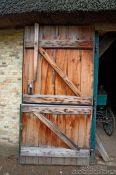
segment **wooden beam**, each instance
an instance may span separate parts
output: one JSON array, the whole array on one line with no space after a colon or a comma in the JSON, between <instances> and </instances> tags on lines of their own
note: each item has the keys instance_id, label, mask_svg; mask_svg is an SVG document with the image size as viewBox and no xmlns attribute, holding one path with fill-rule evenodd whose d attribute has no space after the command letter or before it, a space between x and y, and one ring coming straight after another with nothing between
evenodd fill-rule
<instances>
[{"instance_id":1,"label":"wooden beam","mask_svg":"<svg viewBox=\"0 0 116 175\"><path fill-rule=\"evenodd\" d=\"M35 112L33 114L43 123L53 132L66 144L69 148L74 149L78 149L78 146L70 139L63 133L61 131L57 126L45 117L43 117L45 116L39 113Z\"/></svg>"},{"instance_id":2,"label":"wooden beam","mask_svg":"<svg viewBox=\"0 0 116 175\"><path fill-rule=\"evenodd\" d=\"M99 137L98 136L97 134L96 136L97 150L98 150L102 157L105 162L110 161L110 159L101 141Z\"/></svg>"},{"instance_id":3,"label":"wooden beam","mask_svg":"<svg viewBox=\"0 0 116 175\"><path fill-rule=\"evenodd\" d=\"M94 25L95 31L102 32L100 31L107 32L114 32L115 31L116 33L116 22L114 23L102 23L96 24Z\"/></svg>"},{"instance_id":4,"label":"wooden beam","mask_svg":"<svg viewBox=\"0 0 116 175\"><path fill-rule=\"evenodd\" d=\"M84 149L76 150L69 149L63 148L49 147L45 147L47 148L40 146L42 147L37 147L21 146L20 154L20 158L19 160L21 164L28 164L51 165L70 165L68 166L75 165L89 165L90 161L90 155L89 150Z\"/></svg>"},{"instance_id":5,"label":"wooden beam","mask_svg":"<svg viewBox=\"0 0 116 175\"><path fill-rule=\"evenodd\" d=\"M82 158L83 157L89 157L90 154L88 149L73 150L71 149L62 148L52 147L53 146L49 147L45 147L41 145L40 147L25 146L21 146L21 156L33 156L31 157L35 156L44 157L42 156L47 157L68 157L72 158L70 157L76 157L74 158L78 157Z\"/></svg>"},{"instance_id":6,"label":"wooden beam","mask_svg":"<svg viewBox=\"0 0 116 175\"><path fill-rule=\"evenodd\" d=\"M84 49L92 49L93 47L93 42L90 40L40 40L39 43L39 47L46 48L59 48L57 49L65 48L69 48ZM25 47L28 48L33 48L35 43L36 42L30 41L31 42L25 41Z\"/></svg>"},{"instance_id":7,"label":"wooden beam","mask_svg":"<svg viewBox=\"0 0 116 175\"><path fill-rule=\"evenodd\" d=\"M39 51L40 53L50 65L57 73L67 85L74 93L75 95L80 96L81 94L81 93L73 83L69 80L67 76L57 65L50 57L44 49L40 48L39 47Z\"/></svg>"},{"instance_id":8,"label":"wooden beam","mask_svg":"<svg viewBox=\"0 0 116 175\"><path fill-rule=\"evenodd\" d=\"M71 106L65 105L50 105L34 104L22 104L21 107L22 112L34 112L50 114L70 114L74 115L72 114L82 115L82 117L87 117L87 115L91 115L92 113L92 106L75 106L69 105Z\"/></svg>"},{"instance_id":9,"label":"wooden beam","mask_svg":"<svg viewBox=\"0 0 116 175\"><path fill-rule=\"evenodd\" d=\"M39 43L38 45L39 39L39 24L35 23L34 30L35 28L34 37L34 81L36 81L37 77L37 69L38 55L38 51Z\"/></svg>"},{"instance_id":10,"label":"wooden beam","mask_svg":"<svg viewBox=\"0 0 116 175\"><path fill-rule=\"evenodd\" d=\"M40 103L53 104L68 104L83 105L92 105L92 98L90 97L80 97L72 96L56 95L38 95L40 94L32 95L24 94L23 97L23 102L26 103L35 103L35 104L37 103L42 104Z\"/></svg>"},{"instance_id":11,"label":"wooden beam","mask_svg":"<svg viewBox=\"0 0 116 175\"><path fill-rule=\"evenodd\" d=\"M112 34L106 34L102 40L101 39L100 46L100 52L99 56L101 57L111 45L116 39L116 35Z\"/></svg>"}]
</instances>

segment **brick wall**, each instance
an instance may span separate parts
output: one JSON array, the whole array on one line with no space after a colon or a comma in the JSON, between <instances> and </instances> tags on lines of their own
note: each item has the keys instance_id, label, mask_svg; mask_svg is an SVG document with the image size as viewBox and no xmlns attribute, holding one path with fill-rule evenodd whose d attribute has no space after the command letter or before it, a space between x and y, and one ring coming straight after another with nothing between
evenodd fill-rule
<instances>
[{"instance_id":1,"label":"brick wall","mask_svg":"<svg viewBox=\"0 0 116 175\"><path fill-rule=\"evenodd\" d=\"M12 154L12 150L16 149L18 147L19 135L19 122L20 110L20 106L22 95L22 70L23 50L23 30L1 30L0 33L0 154L2 153L4 154L8 153Z\"/></svg>"}]
</instances>

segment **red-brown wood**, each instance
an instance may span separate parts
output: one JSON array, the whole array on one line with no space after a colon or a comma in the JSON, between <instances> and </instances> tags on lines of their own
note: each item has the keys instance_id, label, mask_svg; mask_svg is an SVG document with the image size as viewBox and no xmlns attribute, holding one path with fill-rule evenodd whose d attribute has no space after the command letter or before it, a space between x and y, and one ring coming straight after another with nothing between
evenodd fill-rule
<instances>
[{"instance_id":1,"label":"red-brown wood","mask_svg":"<svg viewBox=\"0 0 116 175\"><path fill-rule=\"evenodd\" d=\"M40 43L44 43L44 46L46 41L51 41L51 43L61 43L62 41L67 42L67 47L62 47L57 44L57 47L48 47L48 42L46 47L44 48L45 52L49 55L50 59L63 71L62 77L58 75L58 74L45 58L39 53L40 49L39 43L35 43L36 37L35 39L34 27L26 27L25 32L24 58L23 79L23 95L28 94L28 85L32 82L32 91L34 95L38 95L39 97L42 95L46 95L47 99L49 95L53 95L49 98L57 96L58 101L59 95L63 95L72 99L72 98L68 96L75 96L80 95L81 104L73 102L67 104L69 109L71 104L75 104L78 108L80 104L81 105L87 105L92 106L92 100L88 100L87 104L83 103L83 98L92 99L93 97L93 88L92 86L93 76L93 29L90 27L68 26L43 26L39 25L38 35L41 42ZM66 114L65 112L61 114L55 113L49 113L43 115L52 122L68 137L77 145L81 148L89 148L90 134L92 113L92 109L91 112L86 114L86 113L73 114L75 113ZM58 147L69 148L60 138L35 116L34 116L32 112L26 113L25 114L26 110L22 114L22 126L23 124L22 133L22 138L21 140L22 144L35 146L46 145L51 147L53 146ZM83 47L69 47L69 44L76 40L85 41L92 41L91 42L83 42ZM65 75L69 78L68 79L76 88L80 93L75 93L67 84L65 80L64 81ZM25 103L34 103L33 98L27 101L24 100ZM49 104L50 106L49 101L43 101L44 105ZM36 103L42 103L36 97ZM54 105L58 105L54 99ZM37 44L38 46L38 56L37 53ZM34 47L30 46L33 44Z\"/></svg>"}]
</instances>

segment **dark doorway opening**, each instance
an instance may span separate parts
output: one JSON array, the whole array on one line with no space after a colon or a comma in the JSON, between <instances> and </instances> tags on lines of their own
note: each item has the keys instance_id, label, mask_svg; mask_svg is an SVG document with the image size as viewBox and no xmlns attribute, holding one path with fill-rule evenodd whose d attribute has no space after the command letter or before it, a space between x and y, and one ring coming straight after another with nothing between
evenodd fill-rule
<instances>
[{"instance_id":1,"label":"dark doorway opening","mask_svg":"<svg viewBox=\"0 0 116 175\"><path fill-rule=\"evenodd\" d=\"M107 101L108 105L110 105L113 111L116 113L116 39L112 42L112 43L106 50L100 58L99 63L99 74L98 85L99 87L102 86L103 90L106 91L107 95ZM104 36L105 35L101 36L100 37L100 43L103 40ZM113 34L115 38L116 38L116 35L116 34Z\"/></svg>"}]
</instances>

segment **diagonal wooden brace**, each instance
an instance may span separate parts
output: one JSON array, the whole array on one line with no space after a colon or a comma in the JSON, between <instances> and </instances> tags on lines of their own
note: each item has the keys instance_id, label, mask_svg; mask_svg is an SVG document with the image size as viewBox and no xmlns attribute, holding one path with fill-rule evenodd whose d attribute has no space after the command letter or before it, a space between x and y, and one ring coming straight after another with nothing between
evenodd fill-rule
<instances>
[{"instance_id":1,"label":"diagonal wooden brace","mask_svg":"<svg viewBox=\"0 0 116 175\"><path fill-rule=\"evenodd\" d=\"M42 114L36 112L32 113L40 120L42 121L40 122L42 122L51 130L64 142L65 142L66 146L67 145L72 149L79 149L77 145L71 140L63 133L61 131L56 125L49 120Z\"/></svg>"},{"instance_id":2,"label":"diagonal wooden brace","mask_svg":"<svg viewBox=\"0 0 116 175\"><path fill-rule=\"evenodd\" d=\"M39 48L39 51L40 53L43 57L50 65L57 73L68 86L74 93L75 95L80 96L81 94L81 93L73 83L69 80L67 76L57 65L50 57L47 53L43 48Z\"/></svg>"}]
</instances>

